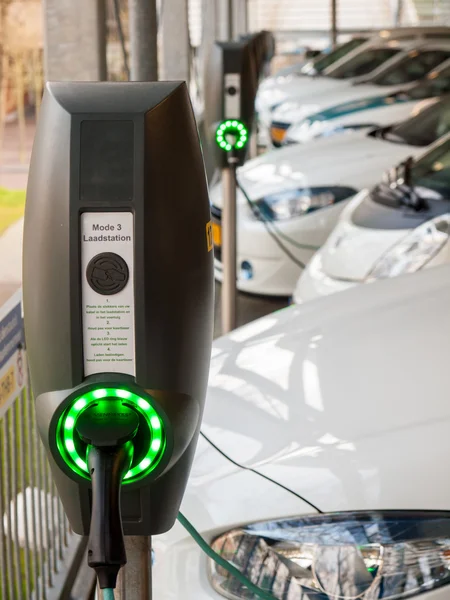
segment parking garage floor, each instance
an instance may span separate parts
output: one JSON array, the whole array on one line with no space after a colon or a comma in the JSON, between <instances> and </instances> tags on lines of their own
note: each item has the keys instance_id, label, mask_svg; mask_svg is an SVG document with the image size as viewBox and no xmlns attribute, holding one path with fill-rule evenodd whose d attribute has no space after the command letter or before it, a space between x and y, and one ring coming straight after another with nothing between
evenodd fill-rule
<instances>
[{"instance_id":1,"label":"parking garage floor","mask_svg":"<svg viewBox=\"0 0 450 600\"><path fill-rule=\"evenodd\" d=\"M287 306L289 301L288 298L270 297L256 296L242 293L238 293L237 312L237 325L240 326ZM221 333L221 284L216 281L215 288L215 308L214 331L214 338L220 337Z\"/></svg>"}]
</instances>

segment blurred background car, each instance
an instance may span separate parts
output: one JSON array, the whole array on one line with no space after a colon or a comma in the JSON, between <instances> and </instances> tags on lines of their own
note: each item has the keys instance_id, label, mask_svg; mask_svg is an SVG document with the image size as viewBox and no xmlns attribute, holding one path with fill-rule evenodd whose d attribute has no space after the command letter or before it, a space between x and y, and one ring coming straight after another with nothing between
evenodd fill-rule
<instances>
[{"instance_id":1,"label":"blurred background car","mask_svg":"<svg viewBox=\"0 0 450 600\"><path fill-rule=\"evenodd\" d=\"M331 109L337 105L348 102L359 102L363 100L371 99L376 96L393 94L412 86L414 82L422 78L450 58L450 42L427 42L420 45L416 45L402 52L397 47L395 51L397 55L389 59L384 59L382 65L364 78L356 77L359 73L359 61L363 59L356 57L340 67L336 66L325 80L325 85L320 87L304 86L304 91L298 93L289 101L281 103L272 113L272 120L270 126L270 137L273 143L278 144L282 142L286 131L290 127L319 112Z\"/></svg>"},{"instance_id":2,"label":"blurred background car","mask_svg":"<svg viewBox=\"0 0 450 600\"><path fill-rule=\"evenodd\" d=\"M436 266L450 261L450 136L446 135L416 161L408 160L389 173L384 181L369 191L363 191L354 198L344 210L338 223L321 250L317 252L300 278L294 293L294 301L299 303L373 281Z\"/></svg>"},{"instance_id":3,"label":"blurred background car","mask_svg":"<svg viewBox=\"0 0 450 600\"><path fill-rule=\"evenodd\" d=\"M377 283L269 315L214 342L209 387L201 437L181 511L215 551L275 598L418 598L440 600L448 598L450 536L448 480L436 466L450 451L450 406L448 400L447 364L450 351L450 265ZM203 553L178 522L170 532L153 538L154 561L153 582L155 597L169 598L245 600L251 597L248 589Z\"/></svg>"},{"instance_id":4,"label":"blurred background car","mask_svg":"<svg viewBox=\"0 0 450 600\"><path fill-rule=\"evenodd\" d=\"M305 89L305 85L312 81L316 84L326 85L326 75L335 67L341 67L341 76L353 77L367 74L403 48L410 46L413 40L419 44L426 39L433 40L440 39L449 41L449 27L421 27L419 28L403 28L388 30L383 30L372 36L357 36L345 43L340 45L332 52L326 56L318 58L302 66L300 74L293 73L285 77L279 77L275 76L267 78L261 83L256 100L256 107L263 130L270 126L272 111L283 102L297 99ZM328 82L336 84L335 79Z\"/></svg>"},{"instance_id":5,"label":"blurred background car","mask_svg":"<svg viewBox=\"0 0 450 600\"><path fill-rule=\"evenodd\" d=\"M416 106L415 115L396 125L351 132L315 140L307 144L291 146L270 152L246 163L237 176L240 188L238 192L238 286L241 291L267 295L291 295L302 270L316 251L327 239L349 199L361 190L375 185L385 171L408 157L423 154L423 149L450 131L450 95L441 100L435 99L420 108ZM215 227L221 228L222 187L220 182L211 188L210 196ZM218 281L222 279L221 245L215 244L215 274Z\"/></svg>"},{"instance_id":6,"label":"blurred background car","mask_svg":"<svg viewBox=\"0 0 450 600\"><path fill-rule=\"evenodd\" d=\"M305 143L318 137L334 135L334 134L389 125L402 120L419 110L424 99L436 97L450 92L450 60L441 65L411 87L394 92L355 101L346 102L335 106L327 110L319 112L290 127L286 130L281 142L272 139L272 145L279 146L297 143ZM277 139L281 137L279 132Z\"/></svg>"}]
</instances>

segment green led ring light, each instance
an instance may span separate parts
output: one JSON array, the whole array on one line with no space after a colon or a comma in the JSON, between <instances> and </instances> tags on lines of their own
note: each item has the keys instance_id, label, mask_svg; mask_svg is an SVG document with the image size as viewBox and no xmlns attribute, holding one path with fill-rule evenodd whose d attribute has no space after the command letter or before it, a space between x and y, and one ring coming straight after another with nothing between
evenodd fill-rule
<instances>
[{"instance_id":1,"label":"green led ring light","mask_svg":"<svg viewBox=\"0 0 450 600\"><path fill-rule=\"evenodd\" d=\"M239 150L243 149L248 140L248 131L244 124L237 120L227 120L220 124L216 131L216 142L220 148L227 152L228 152L234 149ZM227 140L226 135L231 135L236 136L236 141L233 145Z\"/></svg>"},{"instance_id":2,"label":"green led ring light","mask_svg":"<svg viewBox=\"0 0 450 600\"><path fill-rule=\"evenodd\" d=\"M146 476L155 469L163 457L166 446L164 423L156 411L146 399L128 390L120 388L103 388L90 391L74 399L68 410L66 410L60 418L57 427L57 443L59 452L67 465L76 473L88 479L89 473L85 457L81 456L76 447L74 437L76 422L84 410L99 400L109 398L125 400L130 405L145 419L151 435L147 451L144 458L136 465L128 471L124 478L124 483L131 483Z\"/></svg>"}]
</instances>

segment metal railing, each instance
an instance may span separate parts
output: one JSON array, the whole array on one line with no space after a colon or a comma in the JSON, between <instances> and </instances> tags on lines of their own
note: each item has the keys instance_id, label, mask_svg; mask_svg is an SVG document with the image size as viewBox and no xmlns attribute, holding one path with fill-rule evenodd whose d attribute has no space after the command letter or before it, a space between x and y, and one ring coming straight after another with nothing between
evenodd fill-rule
<instances>
[{"instance_id":1,"label":"metal railing","mask_svg":"<svg viewBox=\"0 0 450 600\"><path fill-rule=\"evenodd\" d=\"M67 598L78 569L81 556L84 552L85 539L72 532L62 507L36 426L34 401L28 384L15 397L9 393L17 383L12 377L12 384L4 374L0 379L0 600L53 600ZM2 392L4 398L9 395L8 403L2 407Z\"/></svg>"}]
</instances>

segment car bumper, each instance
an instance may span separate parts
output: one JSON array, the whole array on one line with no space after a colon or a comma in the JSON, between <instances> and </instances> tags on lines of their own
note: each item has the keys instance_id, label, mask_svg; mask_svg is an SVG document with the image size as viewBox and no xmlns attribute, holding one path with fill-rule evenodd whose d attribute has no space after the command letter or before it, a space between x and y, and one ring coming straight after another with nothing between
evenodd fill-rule
<instances>
[{"instance_id":1,"label":"car bumper","mask_svg":"<svg viewBox=\"0 0 450 600\"><path fill-rule=\"evenodd\" d=\"M293 295L293 303L300 304L320 297L327 296L340 291L344 291L360 285L360 282L356 282L344 280L335 279L325 274L321 268L320 253L317 253L312 260L297 282Z\"/></svg>"},{"instance_id":2,"label":"car bumper","mask_svg":"<svg viewBox=\"0 0 450 600\"><path fill-rule=\"evenodd\" d=\"M313 250L301 250L294 247L286 241L280 241L299 264L290 259L269 234L262 223L240 219L239 224L237 246L237 288L245 293L273 296L290 296L302 271L302 265L307 263L313 255ZM215 248L214 271L216 280L222 281L223 273L222 253L220 248Z\"/></svg>"},{"instance_id":3,"label":"car bumper","mask_svg":"<svg viewBox=\"0 0 450 600\"><path fill-rule=\"evenodd\" d=\"M260 258L246 254L244 259L244 255L238 255L237 260L238 275L237 282L237 287L240 291L252 294L272 296L290 296L301 271L300 267L283 257L273 258ZM216 280L221 282L223 277L223 263L215 258L214 263L214 271ZM251 267L251 278L249 278L249 273L241 265L247 262Z\"/></svg>"}]
</instances>

